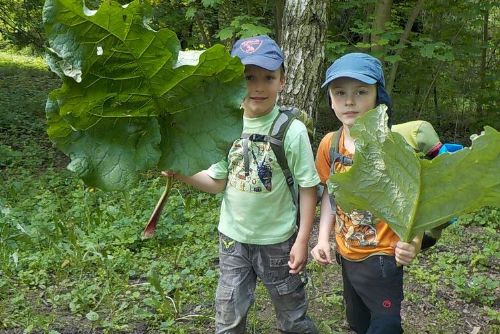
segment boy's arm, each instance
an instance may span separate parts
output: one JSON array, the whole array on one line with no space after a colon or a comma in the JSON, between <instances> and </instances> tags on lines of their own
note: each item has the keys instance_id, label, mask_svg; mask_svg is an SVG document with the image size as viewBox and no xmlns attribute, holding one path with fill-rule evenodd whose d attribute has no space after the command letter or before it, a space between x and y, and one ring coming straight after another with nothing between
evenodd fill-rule
<instances>
[{"instance_id":1,"label":"boy's arm","mask_svg":"<svg viewBox=\"0 0 500 334\"><path fill-rule=\"evenodd\" d=\"M312 249L311 253L314 258L319 264L324 265L332 263L330 242L329 241L332 227L335 222L335 215L332 210L329 196L328 189L325 185L323 192L321 200L320 215L319 230L318 239L317 245Z\"/></svg>"},{"instance_id":2,"label":"boy's arm","mask_svg":"<svg viewBox=\"0 0 500 334\"><path fill-rule=\"evenodd\" d=\"M316 186L310 187L299 187L300 201L299 203L300 207L300 222L298 234L294 244L290 252L290 258L288 264L290 268L290 273L295 274L300 273L304 268L306 264L308 255L308 244L312 227L314 221L316 201Z\"/></svg>"},{"instance_id":3,"label":"boy's arm","mask_svg":"<svg viewBox=\"0 0 500 334\"><path fill-rule=\"evenodd\" d=\"M167 176L173 176L175 180L179 180L196 188L202 191L215 194L220 192L224 190L227 182L227 178L223 179L215 179L210 176L206 170L205 170L191 176L187 176L170 172L171 171L162 172L162 175Z\"/></svg>"}]
</instances>

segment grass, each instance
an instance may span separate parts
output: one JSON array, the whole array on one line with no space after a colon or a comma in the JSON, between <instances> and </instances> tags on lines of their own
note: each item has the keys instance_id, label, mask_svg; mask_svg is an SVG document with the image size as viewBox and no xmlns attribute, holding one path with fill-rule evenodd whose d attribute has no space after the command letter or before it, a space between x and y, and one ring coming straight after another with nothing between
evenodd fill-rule
<instances>
[{"instance_id":1,"label":"grass","mask_svg":"<svg viewBox=\"0 0 500 334\"><path fill-rule=\"evenodd\" d=\"M214 296L217 279L217 222L220 197L199 193L178 183L164 211L156 236L152 240L141 241L140 234L164 186L164 181L153 173L145 175L138 186L126 193L105 193L87 187L64 168L69 160L52 146L45 133L44 105L47 92L59 86L60 80L49 72L41 59L0 52L0 267L0 333L205 333L213 331ZM500 328L498 272L499 260L499 243L496 237L500 215L496 209L486 209L460 218L459 222L447 229L438 245L418 257L418 261L406 268L404 320L406 333L469 333L479 326L481 333L498 333ZM337 265L324 268L312 262L308 264L309 275L310 313L322 333L348 333L343 313L340 271ZM256 302L249 313L248 333L274 333L274 315L264 286L258 285Z\"/></svg>"}]
</instances>

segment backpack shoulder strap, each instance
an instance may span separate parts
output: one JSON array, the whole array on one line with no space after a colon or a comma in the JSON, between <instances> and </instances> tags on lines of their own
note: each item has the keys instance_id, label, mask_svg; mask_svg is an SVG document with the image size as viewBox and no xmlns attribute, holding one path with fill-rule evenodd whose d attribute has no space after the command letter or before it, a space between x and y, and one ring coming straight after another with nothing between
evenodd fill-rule
<instances>
[{"instance_id":1,"label":"backpack shoulder strap","mask_svg":"<svg viewBox=\"0 0 500 334\"><path fill-rule=\"evenodd\" d=\"M296 119L300 112L297 108L293 107L289 108L285 107L280 107L280 111L273 123L270 130L269 135L273 140L269 141L278 163L282 170L287 184L292 196L293 201L295 206L298 207L298 195L294 185L294 179L286 158L284 147L284 139L289 128L294 119Z\"/></svg>"},{"instance_id":2,"label":"backpack shoulder strap","mask_svg":"<svg viewBox=\"0 0 500 334\"><path fill-rule=\"evenodd\" d=\"M346 166L350 166L353 164L353 160L348 157L343 155L339 152L340 140L343 129L342 125L338 130L333 133L330 146L330 175L335 174L335 163L338 162ZM332 214L336 214L336 201L333 193L329 196Z\"/></svg>"},{"instance_id":3,"label":"backpack shoulder strap","mask_svg":"<svg viewBox=\"0 0 500 334\"><path fill-rule=\"evenodd\" d=\"M338 130L334 132L332 137L330 149L330 170L331 174L335 173L334 165L336 161L346 166L350 166L353 164L353 160L350 158L341 154L340 154L339 150L340 142L341 135L343 130L343 126L341 126Z\"/></svg>"}]
</instances>

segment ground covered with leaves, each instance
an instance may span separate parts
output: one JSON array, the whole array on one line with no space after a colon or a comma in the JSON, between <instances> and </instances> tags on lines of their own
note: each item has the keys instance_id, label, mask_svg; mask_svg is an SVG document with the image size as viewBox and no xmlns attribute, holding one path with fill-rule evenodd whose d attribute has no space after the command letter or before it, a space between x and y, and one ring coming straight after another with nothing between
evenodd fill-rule
<instances>
[{"instance_id":1,"label":"ground covered with leaves","mask_svg":"<svg viewBox=\"0 0 500 334\"><path fill-rule=\"evenodd\" d=\"M125 193L106 193L85 186L64 168L69 160L53 148L45 133L44 105L47 93L59 85L59 79L48 72L41 59L0 52L0 333L205 333L213 331L214 297L218 266L216 229L220 196L205 195L177 183L165 209L155 237L144 242L139 237L165 184L155 171L145 174L137 187ZM405 269L405 298L403 314L405 333L500 333L499 289L500 243L498 236L500 213L499 209L487 208L465 216L445 230L442 238L435 247L419 255L416 261ZM344 319L340 271L337 265L322 267L311 261L308 266L309 276L310 315L323 333L349 333ZM256 302L249 313L248 333L275 333L273 308L262 285L258 285ZM310 242L313 246L317 233L317 225Z\"/></svg>"}]
</instances>

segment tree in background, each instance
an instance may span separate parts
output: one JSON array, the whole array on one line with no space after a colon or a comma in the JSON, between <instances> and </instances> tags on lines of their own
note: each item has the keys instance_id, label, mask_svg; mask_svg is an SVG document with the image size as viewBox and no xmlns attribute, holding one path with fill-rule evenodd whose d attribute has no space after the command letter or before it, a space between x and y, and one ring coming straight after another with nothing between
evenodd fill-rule
<instances>
[{"instance_id":1,"label":"tree in background","mask_svg":"<svg viewBox=\"0 0 500 334\"><path fill-rule=\"evenodd\" d=\"M325 57L328 62L347 52L357 51L371 53L384 61L387 85L392 94L396 109L395 121L400 122L417 118L428 120L436 126L443 139L465 141L469 134L480 131L485 124L500 128L499 83L497 79L500 11L494 0L446 0L434 1L412 0L408 1L384 0L309 1L225 0L186 0L172 1L150 0L153 7L152 24L155 28L168 27L175 31L184 49L203 49L220 42L229 49L236 39L266 33L280 42L287 56L288 85L282 103L295 104L313 115L318 110L316 106L322 95L318 88L324 71L321 48L325 47ZM8 42L18 47L31 46L40 52L45 44L44 34L41 30L41 12L44 0L0 0L0 37L4 47ZM332 119L327 104L321 104L321 113L316 126L321 127ZM102 0L86 0L86 5L95 9ZM118 0L123 4L129 0Z\"/></svg>"},{"instance_id":2,"label":"tree in background","mask_svg":"<svg viewBox=\"0 0 500 334\"><path fill-rule=\"evenodd\" d=\"M400 122L418 118L430 121L437 127L444 140L460 141L467 144L466 139L470 134L480 131L486 123L498 129L500 125L500 112L498 106L498 81L495 77L498 66L496 51L498 47L498 25L499 7L492 1L460 1L446 0L434 2L427 2L419 0L407 1L393 1L377 0L362 0L337 3L331 7L331 18L326 45L327 57L331 60L347 52L354 51L368 52L384 60L387 83L391 90L396 109L395 121Z\"/></svg>"},{"instance_id":3,"label":"tree in background","mask_svg":"<svg viewBox=\"0 0 500 334\"><path fill-rule=\"evenodd\" d=\"M35 50L40 52L43 48L45 42L43 32L41 17L41 11L43 6L44 0L0 0L0 29L0 37L4 40L9 42L19 47L32 46Z\"/></svg>"},{"instance_id":4,"label":"tree in background","mask_svg":"<svg viewBox=\"0 0 500 334\"><path fill-rule=\"evenodd\" d=\"M292 105L307 112L311 117L315 118L319 108L320 84L323 77L324 54L324 43L326 35L328 0L289 0L285 2L282 22L281 39L281 46L285 54L285 67L287 75L287 83L281 97L282 105Z\"/></svg>"},{"instance_id":5,"label":"tree in background","mask_svg":"<svg viewBox=\"0 0 500 334\"><path fill-rule=\"evenodd\" d=\"M371 45L371 51L374 53L381 52L384 48L384 43L381 42L382 38L381 34L385 32L386 28L385 25L390 21L391 17L391 12L393 1L391 0L378 0L375 5L375 8L373 22L370 39Z\"/></svg>"}]
</instances>

